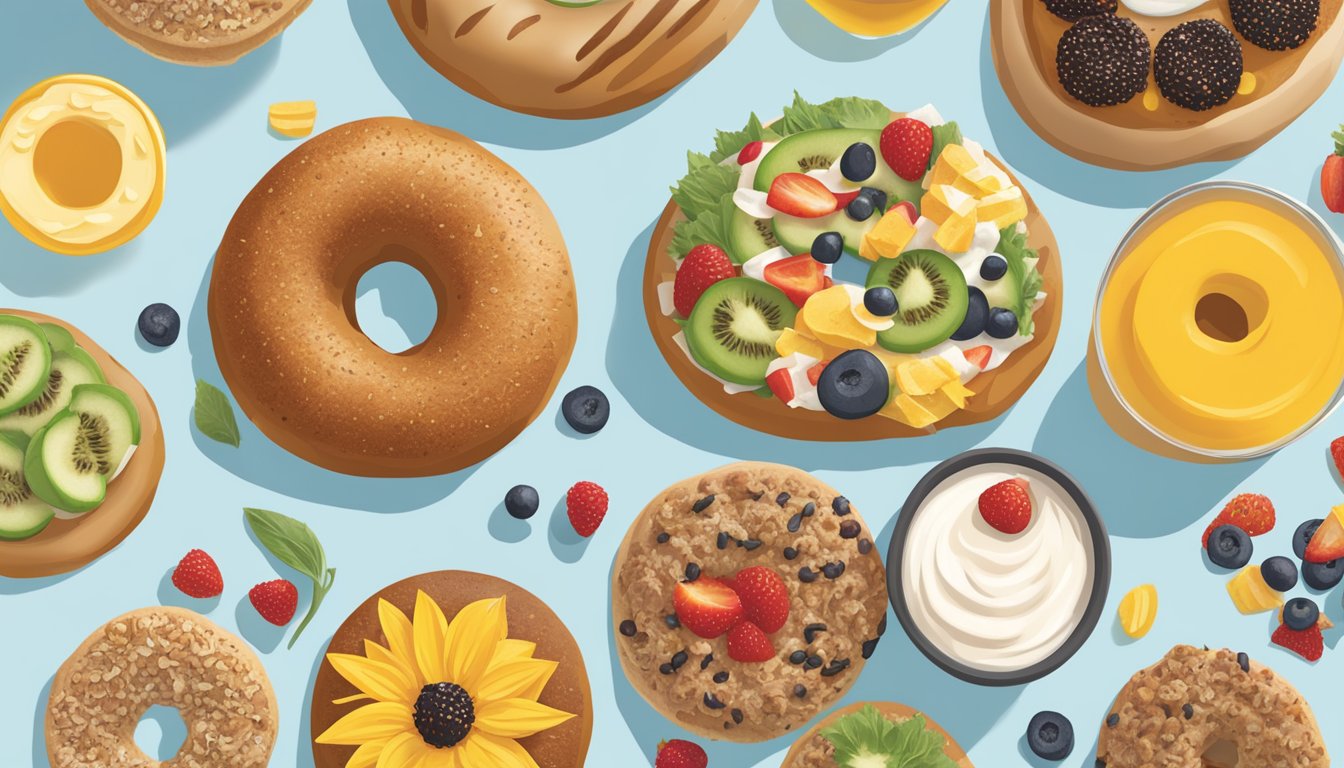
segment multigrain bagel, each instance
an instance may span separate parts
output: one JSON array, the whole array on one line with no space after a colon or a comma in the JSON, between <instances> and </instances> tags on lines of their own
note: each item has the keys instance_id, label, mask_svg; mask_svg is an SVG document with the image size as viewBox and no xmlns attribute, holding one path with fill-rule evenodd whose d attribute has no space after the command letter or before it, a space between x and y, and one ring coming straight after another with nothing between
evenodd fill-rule
<instances>
[{"instance_id":1,"label":"multigrain bagel","mask_svg":"<svg viewBox=\"0 0 1344 768\"><path fill-rule=\"evenodd\" d=\"M1296 768L1327 768L1331 763L1312 709L1298 691L1268 668L1249 659L1246 654L1178 645L1156 664L1135 674L1120 692L1101 727L1096 764L1099 768L1136 768L1149 765L1222 768L1226 766L1292 766Z\"/></svg>"},{"instance_id":2,"label":"multigrain bagel","mask_svg":"<svg viewBox=\"0 0 1344 768\"><path fill-rule=\"evenodd\" d=\"M451 131L400 118L375 118L343 125L311 139L278 163L243 201L228 228L216 256L209 293L210 325L219 366L243 412L271 439L305 460L345 474L390 477L428 476L456 471L494 454L527 426L545 405L569 359L576 337L575 287L560 230L543 200L521 175L474 142ZM353 308L358 279L376 265L394 261L407 263L424 274L438 302L438 320L426 341L398 355L384 351L360 332Z\"/></svg>"},{"instance_id":3,"label":"multigrain bagel","mask_svg":"<svg viewBox=\"0 0 1344 768\"><path fill-rule=\"evenodd\" d=\"M556 118L594 118L628 110L655 99L701 69L729 43L756 6L756 0L593 0L591 4L545 0L513 0L505 4L488 0L388 0L403 33L426 62L463 89L490 102L515 111Z\"/></svg>"},{"instance_id":4,"label":"multigrain bagel","mask_svg":"<svg viewBox=\"0 0 1344 768\"><path fill-rule=\"evenodd\" d=\"M174 607L148 607L117 617L93 632L57 670L45 712L45 741L51 768L148 768L161 765L188 768L264 768L269 762L279 726L278 702L261 662L245 642L193 611ZM135 743L135 731L142 716L152 705L175 708L186 725L186 741L175 758L162 764L145 756Z\"/></svg>"},{"instance_id":5,"label":"multigrain bagel","mask_svg":"<svg viewBox=\"0 0 1344 768\"><path fill-rule=\"evenodd\" d=\"M198 66L228 65L277 36L309 6L311 0L85 0L86 4L99 20L130 44L158 58L175 63Z\"/></svg>"}]
</instances>

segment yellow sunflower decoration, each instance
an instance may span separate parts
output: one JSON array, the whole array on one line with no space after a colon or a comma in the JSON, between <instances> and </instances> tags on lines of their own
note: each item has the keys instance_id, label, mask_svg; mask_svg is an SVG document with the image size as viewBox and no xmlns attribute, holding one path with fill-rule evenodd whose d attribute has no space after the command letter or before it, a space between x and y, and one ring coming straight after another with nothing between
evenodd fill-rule
<instances>
[{"instance_id":1,"label":"yellow sunflower decoration","mask_svg":"<svg viewBox=\"0 0 1344 768\"><path fill-rule=\"evenodd\" d=\"M334 669L362 693L333 702L339 704L365 700L371 701L342 717L315 740L321 744L358 747L345 768L537 768L537 764L518 740L566 722L574 716L537 702L558 663L533 657L535 643L508 638L505 598L489 599L468 604L449 623L439 606L423 590L417 593L412 621L388 601L379 600L379 619L388 647L365 639L365 655L327 654Z\"/></svg>"}]
</instances>

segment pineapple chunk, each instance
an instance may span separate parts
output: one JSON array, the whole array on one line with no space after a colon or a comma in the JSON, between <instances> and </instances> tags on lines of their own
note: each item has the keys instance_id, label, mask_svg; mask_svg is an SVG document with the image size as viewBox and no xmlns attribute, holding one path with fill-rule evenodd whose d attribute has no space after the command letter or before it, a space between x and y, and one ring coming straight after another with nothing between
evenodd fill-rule
<instances>
[{"instance_id":1,"label":"pineapple chunk","mask_svg":"<svg viewBox=\"0 0 1344 768\"><path fill-rule=\"evenodd\" d=\"M967 406L967 402L970 397L974 396L974 392L963 385L958 377L949 382L942 387L940 391L956 404L959 409L963 409Z\"/></svg>"},{"instance_id":2,"label":"pineapple chunk","mask_svg":"<svg viewBox=\"0 0 1344 768\"><path fill-rule=\"evenodd\" d=\"M793 328L785 328L776 342L776 352L781 357L787 357L792 354L799 353L817 359L826 359L826 347L817 340L805 336Z\"/></svg>"},{"instance_id":3,"label":"pineapple chunk","mask_svg":"<svg viewBox=\"0 0 1344 768\"><path fill-rule=\"evenodd\" d=\"M976 210L972 210L968 215L959 215L955 214L946 219L935 233L934 240L943 250L949 253L964 253L969 251L974 242L975 230L977 222Z\"/></svg>"},{"instance_id":4,"label":"pineapple chunk","mask_svg":"<svg viewBox=\"0 0 1344 768\"><path fill-rule=\"evenodd\" d=\"M915 428L923 428L934 424L939 418L930 412L909 395L902 392L893 396L878 414Z\"/></svg>"},{"instance_id":5,"label":"pineapple chunk","mask_svg":"<svg viewBox=\"0 0 1344 768\"><path fill-rule=\"evenodd\" d=\"M921 200L920 209L922 216L940 225L954 215L964 217L971 215L977 209L977 202L975 198L950 185L933 185Z\"/></svg>"},{"instance_id":6,"label":"pineapple chunk","mask_svg":"<svg viewBox=\"0 0 1344 768\"><path fill-rule=\"evenodd\" d=\"M1249 565L1232 578L1227 587L1230 596L1239 611L1244 614L1252 614L1275 610L1283 605L1282 595L1270 587L1265 581L1258 565Z\"/></svg>"},{"instance_id":7,"label":"pineapple chunk","mask_svg":"<svg viewBox=\"0 0 1344 768\"><path fill-rule=\"evenodd\" d=\"M978 216L981 221L992 221L999 230L1023 220L1027 216L1028 211L1025 199L1020 188L1013 186L986 196L979 201Z\"/></svg>"},{"instance_id":8,"label":"pineapple chunk","mask_svg":"<svg viewBox=\"0 0 1344 768\"><path fill-rule=\"evenodd\" d=\"M897 368L896 383L903 393L913 396L920 396L929 395L937 391L947 383L953 377L931 360L926 358L920 358L900 364Z\"/></svg>"},{"instance_id":9,"label":"pineapple chunk","mask_svg":"<svg viewBox=\"0 0 1344 768\"><path fill-rule=\"evenodd\" d=\"M955 184L957 179L968 175L978 167L978 162L964 146L957 144L949 144L944 149L935 163L930 178L931 185Z\"/></svg>"},{"instance_id":10,"label":"pineapple chunk","mask_svg":"<svg viewBox=\"0 0 1344 768\"><path fill-rule=\"evenodd\" d=\"M916 228L905 216L898 213L881 216L881 218L871 231L864 236L860 246L860 255L864 258L875 262L879 258L898 258L916 234Z\"/></svg>"}]
</instances>

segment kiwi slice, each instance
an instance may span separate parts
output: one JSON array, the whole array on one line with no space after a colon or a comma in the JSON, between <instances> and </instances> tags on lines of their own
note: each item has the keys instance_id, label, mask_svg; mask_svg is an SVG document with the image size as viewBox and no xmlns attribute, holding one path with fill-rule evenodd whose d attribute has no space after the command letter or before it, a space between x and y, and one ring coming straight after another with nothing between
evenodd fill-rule
<instances>
[{"instance_id":1,"label":"kiwi slice","mask_svg":"<svg viewBox=\"0 0 1344 768\"><path fill-rule=\"evenodd\" d=\"M30 538L45 529L55 515L51 507L35 497L27 483L24 472L24 456L28 441L26 435L15 433L0 433L0 540L18 540Z\"/></svg>"},{"instance_id":2,"label":"kiwi slice","mask_svg":"<svg viewBox=\"0 0 1344 768\"><path fill-rule=\"evenodd\" d=\"M772 220L776 238L791 254L798 255L810 252L817 236L825 232L837 231L842 237L845 251L856 256L863 237L877 225L881 215L876 212L865 221L857 221L848 215L844 209L819 218L807 219L780 214Z\"/></svg>"},{"instance_id":3,"label":"kiwi slice","mask_svg":"<svg viewBox=\"0 0 1344 768\"><path fill-rule=\"evenodd\" d=\"M742 264L754 257L781 244L776 236L770 220L756 218L735 207L733 218L729 227L729 235L728 252L731 259L735 264Z\"/></svg>"},{"instance_id":4,"label":"kiwi slice","mask_svg":"<svg viewBox=\"0 0 1344 768\"><path fill-rule=\"evenodd\" d=\"M9 414L38 399L43 393L47 384L52 362L52 350L45 334L38 325L27 319L11 315L0 315L0 415Z\"/></svg>"},{"instance_id":5,"label":"kiwi slice","mask_svg":"<svg viewBox=\"0 0 1344 768\"><path fill-rule=\"evenodd\" d=\"M895 293L899 307L893 327L877 334L878 343L884 348L897 353L918 353L949 339L964 320L968 306L968 291L964 273L950 258L933 250L912 250L895 259L879 259L870 270L865 287L887 286Z\"/></svg>"},{"instance_id":6,"label":"kiwi slice","mask_svg":"<svg viewBox=\"0 0 1344 768\"><path fill-rule=\"evenodd\" d=\"M854 188L861 186L873 187L888 193L888 208L900 202L912 202L917 208L923 195L922 180L910 181L901 178L880 158L880 130L840 129L810 130L788 136L771 148L762 159L753 183L757 190L766 192L775 178L782 173L824 170L831 167L851 145L862 142L870 145L878 155L877 170L869 179L854 183Z\"/></svg>"},{"instance_id":7,"label":"kiwi slice","mask_svg":"<svg viewBox=\"0 0 1344 768\"><path fill-rule=\"evenodd\" d=\"M54 353L64 352L68 353L76 349L78 345L73 335L66 327L53 323L44 322L38 324L44 333Z\"/></svg>"},{"instance_id":8,"label":"kiwi slice","mask_svg":"<svg viewBox=\"0 0 1344 768\"><path fill-rule=\"evenodd\" d=\"M688 346L694 359L712 373L730 382L745 385L763 385L767 367L778 356L774 344L785 328L793 325L798 310L782 291L767 283L744 277L724 279L711 285L698 300L685 327Z\"/></svg>"},{"instance_id":9,"label":"kiwi slice","mask_svg":"<svg viewBox=\"0 0 1344 768\"><path fill-rule=\"evenodd\" d=\"M101 504L105 497L107 484L116 474L129 451L140 440L140 425L137 411L127 395L114 387L103 384L83 384L74 388L69 406L35 434L26 451L24 467L29 485L37 497L61 510L73 513L88 512Z\"/></svg>"},{"instance_id":10,"label":"kiwi slice","mask_svg":"<svg viewBox=\"0 0 1344 768\"><path fill-rule=\"evenodd\" d=\"M46 387L37 399L13 412L0 418L0 430L14 430L30 436L47 423L51 417L65 408L70 402L73 390L76 385L105 382L102 372L96 361L84 350L76 346L68 352L55 351Z\"/></svg>"}]
</instances>

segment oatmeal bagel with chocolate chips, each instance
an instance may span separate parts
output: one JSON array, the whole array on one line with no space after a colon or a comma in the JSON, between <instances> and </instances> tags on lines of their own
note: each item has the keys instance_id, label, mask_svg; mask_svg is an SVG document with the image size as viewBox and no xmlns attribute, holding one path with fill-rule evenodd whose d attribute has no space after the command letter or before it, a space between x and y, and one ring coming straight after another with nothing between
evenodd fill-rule
<instances>
[{"instance_id":1,"label":"oatmeal bagel with chocolate chips","mask_svg":"<svg viewBox=\"0 0 1344 768\"><path fill-rule=\"evenodd\" d=\"M51 768L142 768L161 764L146 758L134 741L139 720L152 705L175 708L186 726L186 740L175 759L162 764L198 768L264 768L268 765L279 726L278 702L261 662L245 642L196 613L179 607L140 608L110 621L92 633L56 672L45 713L45 740Z\"/></svg>"},{"instance_id":2,"label":"oatmeal bagel with chocolate chips","mask_svg":"<svg viewBox=\"0 0 1344 768\"><path fill-rule=\"evenodd\" d=\"M624 672L634 688L656 709L677 725L706 738L758 743L796 730L833 705L853 685L886 628L887 596L885 572L873 542L874 533L846 497L802 470L776 464L749 462L729 465L675 484L656 496L633 523L614 562L612 590L615 643Z\"/></svg>"},{"instance_id":3,"label":"oatmeal bagel with chocolate chips","mask_svg":"<svg viewBox=\"0 0 1344 768\"><path fill-rule=\"evenodd\" d=\"M601 117L631 109L653 100L694 74L726 47L756 6L756 0L512 0L506 3L489 0L387 0L403 32L420 56L441 74L475 96L511 110L546 117L576 119Z\"/></svg>"},{"instance_id":4,"label":"oatmeal bagel with chocolate chips","mask_svg":"<svg viewBox=\"0 0 1344 768\"><path fill-rule=\"evenodd\" d=\"M1249 659L1245 653L1178 645L1156 664L1137 673L1120 692L1101 726L1096 765L1100 768L1129 768L1133 766L1292 766L1296 768L1328 768L1331 764L1320 729L1308 704L1298 691L1268 668Z\"/></svg>"},{"instance_id":5,"label":"oatmeal bagel with chocolate chips","mask_svg":"<svg viewBox=\"0 0 1344 768\"><path fill-rule=\"evenodd\" d=\"M230 65L278 35L308 7L312 0L85 0L86 4L99 20L127 42L158 58L174 63L198 66Z\"/></svg>"}]
</instances>

